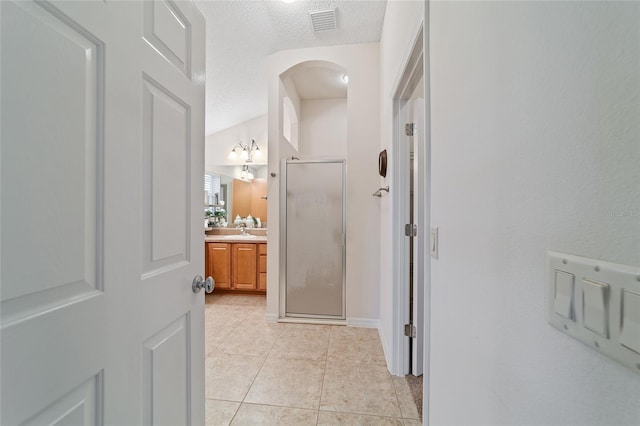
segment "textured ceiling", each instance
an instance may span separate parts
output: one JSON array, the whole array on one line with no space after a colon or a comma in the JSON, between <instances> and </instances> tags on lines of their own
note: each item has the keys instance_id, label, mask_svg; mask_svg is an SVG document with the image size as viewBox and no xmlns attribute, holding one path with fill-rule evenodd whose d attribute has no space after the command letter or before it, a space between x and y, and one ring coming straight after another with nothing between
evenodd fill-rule
<instances>
[{"instance_id":1,"label":"textured ceiling","mask_svg":"<svg viewBox=\"0 0 640 426\"><path fill-rule=\"evenodd\" d=\"M387 1L379 0L366 1L356 0L331 0L298 1L291 3L275 0L254 1L240 0L227 1L209 0L195 0L206 19L207 36L206 81L206 134L211 134L267 113L267 56L280 50L379 41ZM314 34L308 11L337 8L337 30Z\"/></svg>"}]
</instances>

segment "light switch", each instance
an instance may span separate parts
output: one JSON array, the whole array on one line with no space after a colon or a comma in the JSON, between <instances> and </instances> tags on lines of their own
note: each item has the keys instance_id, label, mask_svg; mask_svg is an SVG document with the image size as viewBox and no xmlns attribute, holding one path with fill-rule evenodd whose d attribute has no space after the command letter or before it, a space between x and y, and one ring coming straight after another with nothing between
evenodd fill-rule
<instances>
[{"instance_id":1,"label":"light switch","mask_svg":"<svg viewBox=\"0 0 640 426\"><path fill-rule=\"evenodd\" d=\"M570 254L549 251L546 272L546 318L549 324L557 330L621 364L640 375L640 265L634 266L613 263L602 259L587 258Z\"/></svg>"},{"instance_id":2,"label":"light switch","mask_svg":"<svg viewBox=\"0 0 640 426\"><path fill-rule=\"evenodd\" d=\"M574 275L569 273L557 270L555 272L555 284L554 309L555 313L571 320L575 320L574 311Z\"/></svg>"},{"instance_id":3,"label":"light switch","mask_svg":"<svg viewBox=\"0 0 640 426\"><path fill-rule=\"evenodd\" d=\"M620 341L621 345L630 349L640 354L640 295L623 289L622 296L622 306L621 317L622 315Z\"/></svg>"},{"instance_id":4,"label":"light switch","mask_svg":"<svg viewBox=\"0 0 640 426\"><path fill-rule=\"evenodd\" d=\"M583 279L583 312L584 326L588 329L606 338L609 338L608 321L608 299L609 285L595 281Z\"/></svg>"}]
</instances>

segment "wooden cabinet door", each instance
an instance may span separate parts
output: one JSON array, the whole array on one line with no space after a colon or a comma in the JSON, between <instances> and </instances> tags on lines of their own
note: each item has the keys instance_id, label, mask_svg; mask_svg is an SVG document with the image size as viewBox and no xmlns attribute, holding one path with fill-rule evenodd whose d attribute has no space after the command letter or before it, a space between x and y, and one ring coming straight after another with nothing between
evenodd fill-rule
<instances>
[{"instance_id":1,"label":"wooden cabinet door","mask_svg":"<svg viewBox=\"0 0 640 426\"><path fill-rule=\"evenodd\" d=\"M262 291L266 291L267 287L267 244L258 244L258 262L257 285L257 289Z\"/></svg>"},{"instance_id":2,"label":"wooden cabinet door","mask_svg":"<svg viewBox=\"0 0 640 426\"><path fill-rule=\"evenodd\" d=\"M212 276L215 282L216 288L223 289L231 289L231 244L227 243L206 243L207 247L206 260L206 276Z\"/></svg>"},{"instance_id":3,"label":"wooden cabinet door","mask_svg":"<svg viewBox=\"0 0 640 426\"><path fill-rule=\"evenodd\" d=\"M256 272L257 266L256 257L257 253L256 244L241 244L237 243L233 245L233 288L240 290L256 290Z\"/></svg>"}]
</instances>

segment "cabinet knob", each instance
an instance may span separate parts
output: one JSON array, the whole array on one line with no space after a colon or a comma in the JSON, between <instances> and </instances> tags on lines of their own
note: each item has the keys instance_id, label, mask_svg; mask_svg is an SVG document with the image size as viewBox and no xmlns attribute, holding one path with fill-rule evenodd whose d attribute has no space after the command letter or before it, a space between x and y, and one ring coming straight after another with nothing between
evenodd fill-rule
<instances>
[{"instance_id":1,"label":"cabinet knob","mask_svg":"<svg viewBox=\"0 0 640 426\"><path fill-rule=\"evenodd\" d=\"M192 283L192 289L195 294L199 293L204 287L206 293L212 293L215 287L215 283L212 277L210 276L205 279L201 276L197 275L194 279Z\"/></svg>"}]
</instances>

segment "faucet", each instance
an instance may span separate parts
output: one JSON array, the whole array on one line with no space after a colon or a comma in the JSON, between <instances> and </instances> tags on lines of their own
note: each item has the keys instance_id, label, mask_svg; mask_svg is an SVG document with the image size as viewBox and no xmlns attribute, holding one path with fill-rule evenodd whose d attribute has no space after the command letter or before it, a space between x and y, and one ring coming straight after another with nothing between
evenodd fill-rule
<instances>
[{"instance_id":1,"label":"faucet","mask_svg":"<svg viewBox=\"0 0 640 426\"><path fill-rule=\"evenodd\" d=\"M241 235L247 235L246 230L246 225L245 223L241 223L236 226L236 229L241 229Z\"/></svg>"}]
</instances>

